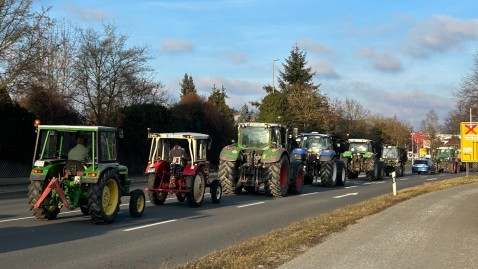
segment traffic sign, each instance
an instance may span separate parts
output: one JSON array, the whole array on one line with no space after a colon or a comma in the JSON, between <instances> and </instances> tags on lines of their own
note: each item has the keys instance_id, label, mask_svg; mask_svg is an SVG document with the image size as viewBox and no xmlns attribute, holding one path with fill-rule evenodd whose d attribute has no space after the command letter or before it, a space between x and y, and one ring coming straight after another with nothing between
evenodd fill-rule
<instances>
[{"instance_id":1,"label":"traffic sign","mask_svg":"<svg viewBox=\"0 0 478 269\"><path fill-rule=\"evenodd\" d=\"M460 126L461 142L461 162L478 162L478 122L462 122Z\"/></svg>"}]
</instances>

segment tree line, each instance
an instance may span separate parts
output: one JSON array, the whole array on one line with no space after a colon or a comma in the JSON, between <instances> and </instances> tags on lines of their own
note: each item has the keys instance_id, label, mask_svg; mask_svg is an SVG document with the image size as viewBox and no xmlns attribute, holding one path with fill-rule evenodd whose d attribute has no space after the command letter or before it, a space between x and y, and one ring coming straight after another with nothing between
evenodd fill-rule
<instances>
[{"instance_id":1,"label":"tree line","mask_svg":"<svg viewBox=\"0 0 478 269\"><path fill-rule=\"evenodd\" d=\"M245 103L238 112L227 105L227 89L223 86L211 85L210 96L199 96L192 75L186 73L178 86L180 101L171 102L155 71L148 63L152 58L148 46L127 46L128 37L119 33L115 25L104 25L102 31L75 27L66 21L57 21L48 16L49 8L38 11L31 10L32 0L5 0L0 7L0 107L2 111L1 123L33 135L31 118L39 118L43 124L78 124L115 126L124 130L125 140L119 146L126 164L139 171L144 168L148 153L147 128L155 132L187 131L209 133L214 141L210 156L212 162L217 162L220 149L236 137L234 115L238 114L238 121L249 121L274 122L297 128L302 132L315 131L334 134L344 138L368 138L388 144L410 146L411 126L395 117L387 117L372 113L355 100L348 98L332 99L322 92L321 85L313 82L317 74L308 66L307 54L294 44L285 60L277 78L278 86L264 85L265 96L261 100ZM456 107L445 120L444 126L440 126L437 111L431 110L421 124L420 130L432 139L440 132L458 134L459 122L466 121L468 107L478 111L475 104L478 97L478 61L475 55L475 68L472 73L464 78L460 89L455 92L458 101ZM0 131L0 151L10 153L8 158L29 161L24 150L20 153L14 148L20 148L8 129L4 128ZM34 146L29 138L28 145Z\"/></svg>"}]
</instances>

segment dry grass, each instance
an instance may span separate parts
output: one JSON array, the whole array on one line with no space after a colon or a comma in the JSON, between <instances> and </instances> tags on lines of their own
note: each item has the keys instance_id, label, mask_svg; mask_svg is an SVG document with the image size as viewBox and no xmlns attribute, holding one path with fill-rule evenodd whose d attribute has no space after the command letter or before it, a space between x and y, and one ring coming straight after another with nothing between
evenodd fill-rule
<instances>
[{"instance_id":1,"label":"dry grass","mask_svg":"<svg viewBox=\"0 0 478 269\"><path fill-rule=\"evenodd\" d=\"M466 184L478 182L478 175L466 178L464 177L428 183L422 185L399 191L397 196L386 194L372 199L348 206L295 223L285 228L273 231L263 235L246 241L238 245L232 246L226 249L213 252L201 258L175 268L275 268L296 257L304 252L309 248L318 244L324 240L327 236L345 229L348 226L354 224L359 220L367 216L377 213L398 203L418 196L424 194Z\"/></svg>"}]
</instances>

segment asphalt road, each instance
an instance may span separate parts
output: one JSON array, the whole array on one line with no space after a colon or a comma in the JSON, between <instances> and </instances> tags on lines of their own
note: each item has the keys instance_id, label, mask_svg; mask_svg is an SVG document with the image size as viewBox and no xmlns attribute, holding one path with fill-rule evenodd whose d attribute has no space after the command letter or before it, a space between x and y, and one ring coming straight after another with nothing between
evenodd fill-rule
<instances>
[{"instance_id":1,"label":"asphalt road","mask_svg":"<svg viewBox=\"0 0 478 269\"><path fill-rule=\"evenodd\" d=\"M71 211L64 209L55 221L39 221L31 217L26 191L17 189L10 191L3 188L0 194L0 259L4 268L46 267L57 268L169 268L248 239L288 225L294 222L392 191L391 177L383 181L369 182L362 179L347 182L346 187L328 188L317 186L305 186L303 194L280 198L271 198L258 194L248 194L224 196L220 204L213 204L208 195L200 208L190 208L184 203L179 202L172 195L163 206L154 206L148 203L143 217L136 219L129 216L126 196L123 201L120 213L114 223L109 225L96 225L87 217L83 216L79 210ZM397 179L398 190L436 180L441 180L458 175L440 174L438 175L409 175ZM144 188L145 184L138 184L133 188Z\"/></svg>"}]
</instances>

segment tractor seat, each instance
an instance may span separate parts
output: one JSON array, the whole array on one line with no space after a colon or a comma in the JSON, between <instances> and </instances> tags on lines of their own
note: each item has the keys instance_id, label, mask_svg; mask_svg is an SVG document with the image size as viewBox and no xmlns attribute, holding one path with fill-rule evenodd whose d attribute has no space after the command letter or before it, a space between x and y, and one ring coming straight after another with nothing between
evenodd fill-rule
<instances>
[{"instance_id":1,"label":"tractor seat","mask_svg":"<svg viewBox=\"0 0 478 269\"><path fill-rule=\"evenodd\" d=\"M81 161L73 160L68 160L64 168L64 175L65 177L76 176L82 176L84 175L85 167L82 163Z\"/></svg>"}]
</instances>

